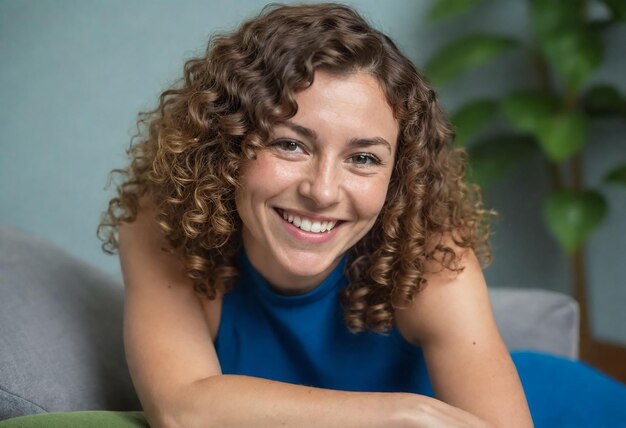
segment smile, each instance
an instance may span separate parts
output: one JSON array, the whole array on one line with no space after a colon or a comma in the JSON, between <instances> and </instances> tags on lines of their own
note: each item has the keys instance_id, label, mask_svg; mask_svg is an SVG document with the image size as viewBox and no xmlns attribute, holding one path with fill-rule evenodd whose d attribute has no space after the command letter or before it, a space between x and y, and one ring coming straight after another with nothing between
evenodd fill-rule
<instances>
[{"instance_id":1,"label":"smile","mask_svg":"<svg viewBox=\"0 0 626 428\"><path fill-rule=\"evenodd\" d=\"M328 232L332 230L338 222L337 220L326 220L322 221L309 218L283 210L277 210L284 220L292 224L305 232L320 233Z\"/></svg>"}]
</instances>

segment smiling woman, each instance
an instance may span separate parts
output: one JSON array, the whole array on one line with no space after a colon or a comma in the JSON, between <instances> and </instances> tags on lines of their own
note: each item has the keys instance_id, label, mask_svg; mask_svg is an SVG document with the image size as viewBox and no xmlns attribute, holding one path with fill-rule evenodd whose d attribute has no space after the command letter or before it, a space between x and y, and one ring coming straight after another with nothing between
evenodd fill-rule
<instances>
[{"instance_id":1,"label":"smiling woman","mask_svg":"<svg viewBox=\"0 0 626 428\"><path fill-rule=\"evenodd\" d=\"M465 152L450 145L451 133L441 113L434 92L393 42L345 5L273 6L232 33L213 38L204 56L186 62L183 81L163 93L157 108L140 116L143 131L129 151L131 166L120 171L124 179L98 228L106 251L119 250L125 285L125 347L131 375L149 422L155 426L243 426L350 427L532 425L518 374L496 329L480 262L488 262L488 211L483 209L478 189L464 182Z\"/></svg>"},{"instance_id":2,"label":"smiling woman","mask_svg":"<svg viewBox=\"0 0 626 428\"><path fill-rule=\"evenodd\" d=\"M384 204L392 171L398 128L393 112L375 78L363 71L339 77L319 70L311 86L295 95L298 113L286 123L273 127L266 150L259 151L256 160L242 164L242 185L237 194L237 210L243 222L242 233L243 243L250 261L271 285L289 294L307 291L324 280L339 263L344 254L371 230Z\"/></svg>"}]
</instances>

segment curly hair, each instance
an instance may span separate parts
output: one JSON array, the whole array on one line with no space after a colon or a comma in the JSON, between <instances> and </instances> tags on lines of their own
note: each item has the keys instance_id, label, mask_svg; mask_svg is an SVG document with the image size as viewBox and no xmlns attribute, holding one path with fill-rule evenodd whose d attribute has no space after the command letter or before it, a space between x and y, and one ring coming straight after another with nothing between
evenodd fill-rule
<instances>
[{"instance_id":1,"label":"curly hair","mask_svg":"<svg viewBox=\"0 0 626 428\"><path fill-rule=\"evenodd\" d=\"M366 72L377 78L399 124L396 159L384 206L371 231L348 251L346 274L349 283L341 295L347 327L354 332L369 330L384 334L394 323L394 309L410 303L426 283L424 272L427 261L434 260L449 270L461 271L459 248L472 248L483 265L490 263L489 218L493 212L483 209L479 187L464 182L467 153L452 145L452 131L443 116L434 92L409 59L402 54L390 38L372 27L350 7L334 4L292 6L270 5L258 16L242 24L235 32L211 38L205 55L185 62L183 79L161 94L157 109L139 114L138 131L127 151L131 165L111 171L124 177L100 222L98 232L104 251L111 254L117 249L117 232L121 223L135 221L142 197L147 197L157 209L157 219L170 251L178 250L182 255L185 273L193 282L195 292L211 299L234 288L238 275L235 256L241 245L241 223L235 207L235 192L239 185L239 169L243 161L255 158L256 151L262 148L273 126L295 116L298 107L294 95L312 84L316 69L338 74ZM456 252L449 244L449 236L457 247Z\"/></svg>"}]
</instances>

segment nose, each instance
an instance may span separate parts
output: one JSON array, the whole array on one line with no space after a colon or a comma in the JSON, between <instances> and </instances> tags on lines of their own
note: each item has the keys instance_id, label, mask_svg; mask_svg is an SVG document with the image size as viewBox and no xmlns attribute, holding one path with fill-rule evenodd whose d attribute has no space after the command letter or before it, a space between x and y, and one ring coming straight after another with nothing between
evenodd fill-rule
<instances>
[{"instance_id":1,"label":"nose","mask_svg":"<svg viewBox=\"0 0 626 428\"><path fill-rule=\"evenodd\" d=\"M329 207L337 203L340 199L341 187L341 175L336 165L329 161L321 159L311 165L306 174L301 181L299 185L299 191L301 195L310 200L319 208Z\"/></svg>"}]
</instances>

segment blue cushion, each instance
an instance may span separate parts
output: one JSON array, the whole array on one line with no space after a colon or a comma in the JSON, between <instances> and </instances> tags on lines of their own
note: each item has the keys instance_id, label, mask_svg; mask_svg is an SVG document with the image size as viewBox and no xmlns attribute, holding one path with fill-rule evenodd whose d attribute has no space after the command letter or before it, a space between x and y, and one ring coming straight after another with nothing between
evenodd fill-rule
<instances>
[{"instance_id":1,"label":"blue cushion","mask_svg":"<svg viewBox=\"0 0 626 428\"><path fill-rule=\"evenodd\" d=\"M521 379L536 428L547 427L574 427L578 428L591 427L626 427L626 386L579 361L537 352L524 351L511 354Z\"/></svg>"}]
</instances>

